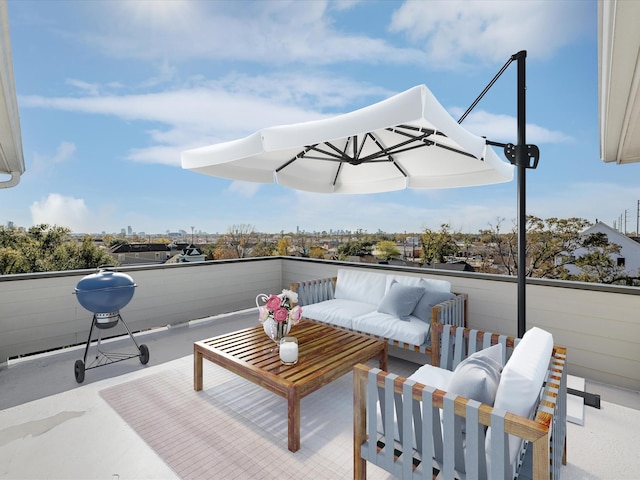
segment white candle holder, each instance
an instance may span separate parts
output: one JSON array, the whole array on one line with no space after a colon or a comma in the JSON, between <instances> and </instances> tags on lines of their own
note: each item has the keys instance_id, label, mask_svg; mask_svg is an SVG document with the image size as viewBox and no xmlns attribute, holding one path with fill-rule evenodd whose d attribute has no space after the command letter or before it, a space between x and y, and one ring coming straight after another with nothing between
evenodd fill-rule
<instances>
[{"instance_id":1,"label":"white candle holder","mask_svg":"<svg viewBox=\"0 0 640 480\"><path fill-rule=\"evenodd\" d=\"M279 347L279 354L281 361L284 365L295 365L298 360L298 342L296 337L286 336L281 339Z\"/></svg>"}]
</instances>

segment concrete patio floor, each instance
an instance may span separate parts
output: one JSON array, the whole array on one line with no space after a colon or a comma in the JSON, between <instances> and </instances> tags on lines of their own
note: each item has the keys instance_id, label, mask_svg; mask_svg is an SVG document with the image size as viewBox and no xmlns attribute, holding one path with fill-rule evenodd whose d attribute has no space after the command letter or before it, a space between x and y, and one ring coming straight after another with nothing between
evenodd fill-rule
<instances>
[{"instance_id":1,"label":"concrete patio floor","mask_svg":"<svg viewBox=\"0 0 640 480\"><path fill-rule=\"evenodd\" d=\"M191 367L193 342L227 332L256 325L256 313L253 309L194 322L188 326L160 329L136 335L136 340L147 345L150 351L150 362L144 366L134 359L87 371L84 383L76 384L73 368L74 362L83 356L84 346L36 356L25 360L12 361L0 371L0 479L164 479L181 478L109 405L99 394L104 389L171 369L189 372ZM587 381L587 391L602 395L602 410L587 407L584 426L568 424L568 465L562 469L562 478L577 479L640 479L640 460L635 449L640 443L640 394ZM297 465L289 478L312 478L300 475L299 464L306 462L316 478L335 478L335 465L331 465L333 474L323 473L313 452L291 454L284 449L279 464L296 461ZM268 471L258 471L256 465L230 465L225 469L212 472L210 478L273 478ZM350 451L346 451L341 472L339 478L351 478L352 472L349 467ZM132 341L128 337L106 344L105 348L115 349ZM407 361L390 361L390 370L411 368ZM385 473L369 468L370 478L390 478ZM348 441L351 434L351 424L343 425L343 441ZM258 451L262 448L259 443L246 448ZM281 414L286 417L284 400ZM271 442L268 438L261 437L263 442Z\"/></svg>"}]
</instances>

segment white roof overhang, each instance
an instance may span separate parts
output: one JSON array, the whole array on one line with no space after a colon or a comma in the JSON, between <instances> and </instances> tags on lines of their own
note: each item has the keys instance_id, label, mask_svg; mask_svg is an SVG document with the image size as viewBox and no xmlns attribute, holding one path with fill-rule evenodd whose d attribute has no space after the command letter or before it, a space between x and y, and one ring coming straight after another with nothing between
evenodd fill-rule
<instances>
[{"instance_id":1,"label":"white roof overhang","mask_svg":"<svg viewBox=\"0 0 640 480\"><path fill-rule=\"evenodd\" d=\"M12 187L19 183L20 177L25 170L22 146L21 132L19 116L14 79L9 28L8 12L6 0L0 0L0 188Z\"/></svg>"},{"instance_id":2,"label":"white roof overhang","mask_svg":"<svg viewBox=\"0 0 640 480\"><path fill-rule=\"evenodd\" d=\"M621 0L602 0L598 2L599 84L600 156L606 162L615 162L619 164L640 162L640 2Z\"/></svg>"}]
</instances>

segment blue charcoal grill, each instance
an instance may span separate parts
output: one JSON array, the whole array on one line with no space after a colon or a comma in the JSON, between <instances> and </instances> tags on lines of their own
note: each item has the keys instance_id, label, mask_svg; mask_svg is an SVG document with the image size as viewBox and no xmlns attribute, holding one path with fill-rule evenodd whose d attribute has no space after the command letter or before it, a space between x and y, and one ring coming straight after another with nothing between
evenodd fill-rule
<instances>
[{"instance_id":1,"label":"blue charcoal grill","mask_svg":"<svg viewBox=\"0 0 640 480\"><path fill-rule=\"evenodd\" d=\"M105 267L100 267L97 273L85 276L78 283L74 292L80 305L94 314L84 354L84 358L75 362L74 370L76 381L81 384L84 379L86 370L132 358L139 357L141 364L147 364L149 360L149 349L145 344L138 345L130 330L119 311L127 305L133 297L136 285L129 275L113 271ZM102 330L114 328L121 321L139 353L109 353L101 350L101 344ZM96 358L88 365L87 358L92 339L94 328L98 331Z\"/></svg>"}]
</instances>

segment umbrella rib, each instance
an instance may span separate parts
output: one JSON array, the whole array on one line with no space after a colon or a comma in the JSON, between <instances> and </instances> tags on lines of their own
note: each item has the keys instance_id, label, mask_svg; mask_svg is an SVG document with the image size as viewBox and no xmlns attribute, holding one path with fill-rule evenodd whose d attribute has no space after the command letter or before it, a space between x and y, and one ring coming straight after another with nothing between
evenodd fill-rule
<instances>
[{"instance_id":1,"label":"umbrella rib","mask_svg":"<svg viewBox=\"0 0 640 480\"><path fill-rule=\"evenodd\" d=\"M379 139L374 136L373 134L369 133L372 139L380 150L381 155L385 153L388 159L398 170L406 179L408 175L401 166L395 159L386 147L383 146ZM393 149L394 149L398 146L394 146Z\"/></svg>"},{"instance_id":2,"label":"umbrella rib","mask_svg":"<svg viewBox=\"0 0 640 480\"><path fill-rule=\"evenodd\" d=\"M391 127L384 129L407 139L390 147L384 147L378 138L371 132L366 133L358 146L358 135L349 137L343 151L330 142L322 143L329 149L323 149L317 144L306 146L303 151L274 170L277 174L297 160L303 158L326 161L336 161L340 163L334 179L333 184L337 182L343 163L347 162L353 165L359 165L363 163L392 162L406 178L406 173L393 157L398 154L418 148L429 146L436 146L467 157L477 158L470 153L426 138L432 135L446 136L441 132L429 129L402 124L395 127ZM379 150L364 157L360 157L366 142L370 138L375 143ZM315 151L322 155L326 155L328 158L306 155L311 151ZM349 142L352 141L353 157L348 156ZM402 129L420 133L420 135L415 135L408 131Z\"/></svg>"},{"instance_id":3,"label":"umbrella rib","mask_svg":"<svg viewBox=\"0 0 640 480\"><path fill-rule=\"evenodd\" d=\"M399 131L394 128L388 128L388 130L417 141L428 142L425 146L429 146L433 145L463 155L473 158L477 158L473 154L456 148L438 143L431 140L427 140L426 137L433 134L442 136L448 138L444 133L406 125L400 125L399 127L411 130L425 132L432 132L425 135L415 136L408 132ZM398 146L412 143L412 140L408 140L402 144L398 144ZM421 147L420 145L411 148Z\"/></svg>"},{"instance_id":4,"label":"umbrella rib","mask_svg":"<svg viewBox=\"0 0 640 480\"><path fill-rule=\"evenodd\" d=\"M305 147L304 151L298 154L293 158L289 160L280 166L275 170L276 174L288 166L296 160L305 156L307 152L313 149L318 145L316 144L313 145Z\"/></svg>"}]
</instances>

